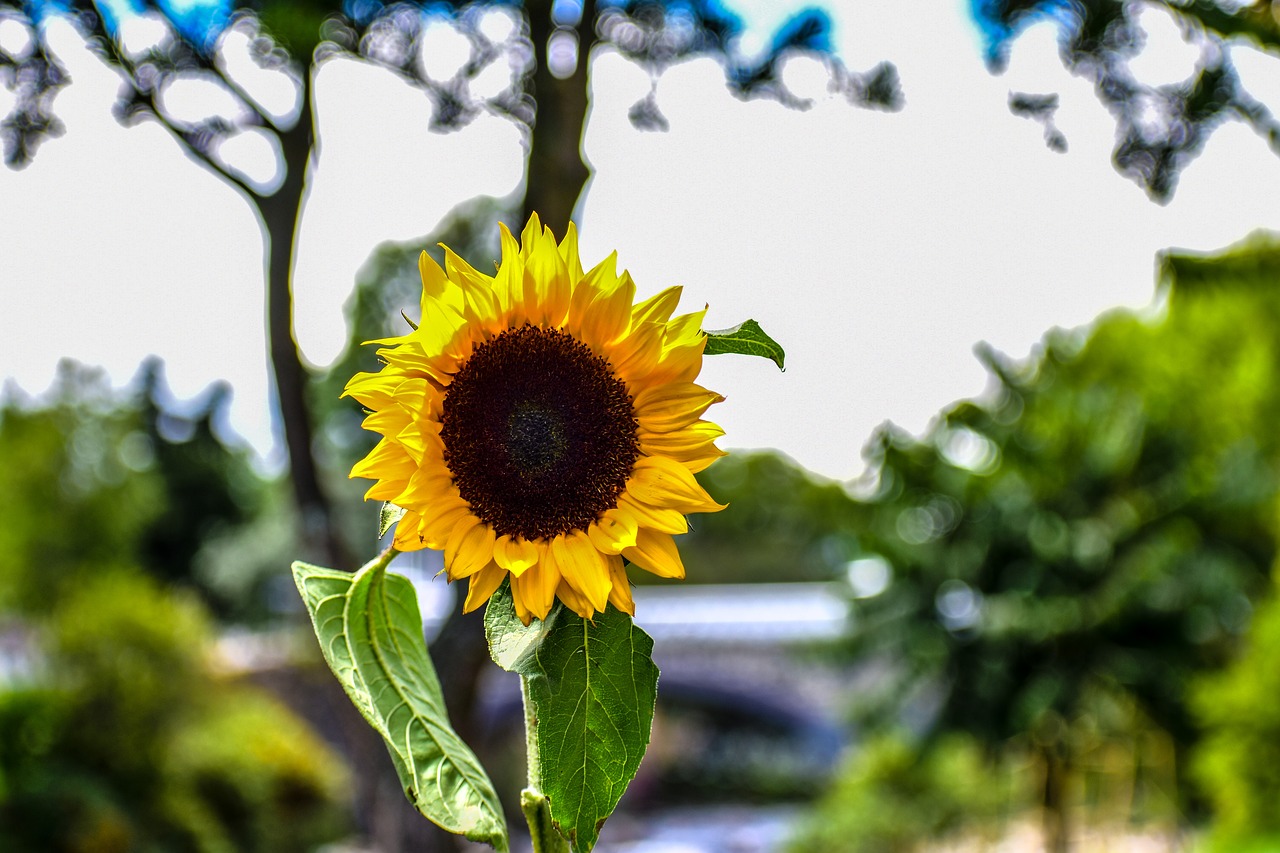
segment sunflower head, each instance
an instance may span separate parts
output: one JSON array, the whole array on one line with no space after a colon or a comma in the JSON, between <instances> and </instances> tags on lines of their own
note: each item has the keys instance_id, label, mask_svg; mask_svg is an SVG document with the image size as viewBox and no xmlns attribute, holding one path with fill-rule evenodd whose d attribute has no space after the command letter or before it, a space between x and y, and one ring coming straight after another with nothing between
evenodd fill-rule
<instances>
[{"instance_id":1,"label":"sunflower head","mask_svg":"<svg viewBox=\"0 0 1280 853\"><path fill-rule=\"evenodd\" d=\"M355 375L344 390L370 411L363 425L383 437L350 475L377 480L365 496L404 508L393 539L397 550L442 549L449 579L470 578L465 610L475 610L509 576L516 612L525 623L546 616L557 597L585 619L608 606L635 613L623 560L663 577L682 578L685 572L672 536L687 531L686 513L722 510L692 476L724 454L713 443L724 431L701 416L722 397L695 384L707 339L700 329L705 311L672 317L681 289L673 287L637 304L630 274L616 272L616 253L584 273L573 224L559 244L534 214L518 240L502 225L502 257L495 276L482 275L446 247L444 270L424 252L419 259L423 285L420 325L405 336L377 341L382 370Z\"/></svg>"}]
</instances>

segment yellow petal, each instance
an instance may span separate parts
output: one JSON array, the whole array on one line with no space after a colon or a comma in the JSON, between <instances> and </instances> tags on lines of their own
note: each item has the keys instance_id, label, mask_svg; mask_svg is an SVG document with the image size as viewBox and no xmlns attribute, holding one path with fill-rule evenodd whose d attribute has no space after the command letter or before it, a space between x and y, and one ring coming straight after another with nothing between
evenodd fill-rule
<instances>
[{"instance_id":1,"label":"yellow petal","mask_svg":"<svg viewBox=\"0 0 1280 853\"><path fill-rule=\"evenodd\" d=\"M491 562L479 571L471 575L468 592L464 604L464 613L472 612L489 599L501 584L502 580L506 577L506 572L495 563Z\"/></svg>"},{"instance_id":2,"label":"yellow petal","mask_svg":"<svg viewBox=\"0 0 1280 853\"><path fill-rule=\"evenodd\" d=\"M715 446L713 442L724 434L723 430L717 425L708 421L700 420L683 428L664 433L639 430L638 437L642 453L651 456L665 456L680 462L693 473L697 473L728 454Z\"/></svg>"},{"instance_id":3,"label":"yellow petal","mask_svg":"<svg viewBox=\"0 0 1280 853\"><path fill-rule=\"evenodd\" d=\"M587 598L578 592L566 581L562 579L557 588L556 595L570 609L585 619L591 619L595 612L595 608Z\"/></svg>"},{"instance_id":4,"label":"yellow petal","mask_svg":"<svg viewBox=\"0 0 1280 853\"><path fill-rule=\"evenodd\" d=\"M634 326L646 322L656 322L665 324L678 304L682 291L682 287L677 285L668 288L638 304L632 310L632 321Z\"/></svg>"},{"instance_id":5,"label":"yellow petal","mask_svg":"<svg viewBox=\"0 0 1280 853\"><path fill-rule=\"evenodd\" d=\"M579 255L577 230L575 225L571 220L567 225L565 235L559 246L559 253L567 268L571 285L577 285L584 275Z\"/></svg>"},{"instance_id":6,"label":"yellow petal","mask_svg":"<svg viewBox=\"0 0 1280 853\"><path fill-rule=\"evenodd\" d=\"M425 466L418 469L409 480L402 492L391 500L398 506L431 506L445 500L455 501L461 504L461 499L446 469L442 467L437 469L432 466Z\"/></svg>"},{"instance_id":7,"label":"yellow petal","mask_svg":"<svg viewBox=\"0 0 1280 853\"><path fill-rule=\"evenodd\" d=\"M628 382L633 384L641 380L656 367L661 353L661 339L662 327L655 323L646 323L634 328L628 334L614 343L608 358L615 373Z\"/></svg>"},{"instance_id":8,"label":"yellow petal","mask_svg":"<svg viewBox=\"0 0 1280 853\"><path fill-rule=\"evenodd\" d=\"M429 547L439 549L445 548L454 527L465 516L475 517L464 500L447 497L421 510L422 520L420 531L424 543Z\"/></svg>"},{"instance_id":9,"label":"yellow petal","mask_svg":"<svg viewBox=\"0 0 1280 853\"><path fill-rule=\"evenodd\" d=\"M726 457L728 453L711 444L706 446L702 451L676 454L671 454L671 458L675 459L685 466L691 473L696 474L701 472L720 459Z\"/></svg>"},{"instance_id":10,"label":"yellow petal","mask_svg":"<svg viewBox=\"0 0 1280 853\"><path fill-rule=\"evenodd\" d=\"M524 279L524 307L529 322L554 327L559 326L564 320L568 310L571 292L568 270L553 240L547 233L539 238L534 250L525 260Z\"/></svg>"},{"instance_id":11,"label":"yellow petal","mask_svg":"<svg viewBox=\"0 0 1280 853\"><path fill-rule=\"evenodd\" d=\"M384 436L394 436L412 421L411 415L398 405L392 405L378 411L374 411L363 419L362 428L369 431L378 433Z\"/></svg>"},{"instance_id":12,"label":"yellow petal","mask_svg":"<svg viewBox=\"0 0 1280 853\"><path fill-rule=\"evenodd\" d=\"M376 410L392 404L394 400L394 390L403 377L385 369L376 373L364 372L357 373L348 381L341 396L354 398L368 409Z\"/></svg>"},{"instance_id":13,"label":"yellow petal","mask_svg":"<svg viewBox=\"0 0 1280 853\"><path fill-rule=\"evenodd\" d=\"M377 354L387 365L383 372L397 371L403 375L427 380L434 386L444 387L449 384L457 364L454 354L443 352L427 355L420 340L415 340L391 349L378 349ZM375 406L371 408L380 408L383 406ZM393 398L388 404L395 402Z\"/></svg>"},{"instance_id":14,"label":"yellow petal","mask_svg":"<svg viewBox=\"0 0 1280 853\"><path fill-rule=\"evenodd\" d=\"M397 523L393 537L393 544L396 549L402 551L420 550L425 546L419 534L420 518L418 514L407 510Z\"/></svg>"},{"instance_id":15,"label":"yellow petal","mask_svg":"<svg viewBox=\"0 0 1280 853\"><path fill-rule=\"evenodd\" d=\"M459 293L444 271L425 250L420 253L419 260L419 269L423 288L421 302L424 319L426 315L426 304L428 300L443 302L460 308Z\"/></svg>"},{"instance_id":16,"label":"yellow petal","mask_svg":"<svg viewBox=\"0 0 1280 853\"><path fill-rule=\"evenodd\" d=\"M667 324L664 331L662 350L658 365L648 378L650 384L673 382L690 382L700 374L707 339L701 328L706 310L678 317Z\"/></svg>"},{"instance_id":17,"label":"yellow petal","mask_svg":"<svg viewBox=\"0 0 1280 853\"><path fill-rule=\"evenodd\" d=\"M621 511L634 519L638 529L647 528L670 534L680 534L688 531L688 521L680 511L671 508L655 507L624 493L618 497L618 506Z\"/></svg>"},{"instance_id":18,"label":"yellow petal","mask_svg":"<svg viewBox=\"0 0 1280 853\"><path fill-rule=\"evenodd\" d=\"M702 330L703 321L708 310L704 306L703 310L679 316L667 322L664 337L664 349L684 346L692 343L705 342L706 337Z\"/></svg>"},{"instance_id":19,"label":"yellow petal","mask_svg":"<svg viewBox=\"0 0 1280 853\"><path fill-rule=\"evenodd\" d=\"M533 541L522 539L514 539L506 534L497 538L494 544L494 559L502 568L517 576L539 562L539 549Z\"/></svg>"},{"instance_id":20,"label":"yellow petal","mask_svg":"<svg viewBox=\"0 0 1280 853\"><path fill-rule=\"evenodd\" d=\"M400 445L416 465L421 465L426 449L426 441L421 431L416 424L410 424L405 426L395 437L396 442Z\"/></svg>"},{"instance_id":21,"label":"yellow petal","mask_svg":"<svg viewBox=\"0 0 1280 853\"><path fill-rule=\"evenodd\" d=\"M453 285L450 292L458 294L457 306L423 296L422 313L418 330L413 333L425 352L433 355L445 352L454 340L455 334L467 324L462 312L461 289Z\"/></svg>"},{"instance_id":22,"label":"yellow petal","mask_svg":"<svg viewBox=\"0 0 1280 853\"><path fill-rule=\"evenodd\" d=\"M655 507L675 509L681 512L714 512L724 509L725 505L718 504L705 491L686 467L675 461L662 456L652 456L638 458L631 478L627 481L626 491L629 496Z\"/></svg>"},{"instance_id":23,"label":"yellow petal","mask_svg":"<svg viewBox=\"0 0 1280 853\"><path fill-rule=\"evenodd\" d=\"M501 260L494 282L494 290L504 311L515 312L507 317L512 326L523 324L523 263L518 242L504 223L500 223Z\"/></svg>"},{"instance_id":24,"label":"yellow petal","mask_svg":"<svg viewBox=\"0 0 1280 853\"><path fill-rule=\"evenodd\" d=\"M698 420L710 405L723 401L724 397L690 382L654 386L642 390L636 396L633 404L640 429L652 432L667 432L687 426Z\"/></svg>"},{"instance_id":25,"label":"yellow petal","mask_svg":"<svg viewBox=\"0 0 1280 853\"><path fill-rule=\"evenodd\" d=\"M495 330L502 311L492 279L476 271L464 260L447 247L445 247L446 266L452 279L457 282L462 293L464 312L469 320L491 330Z\"/></svg>"},{"instance_id":26,"label":"yellow petal","mask_svg":"<svg viewBox=\"0 0 1280 853\"><path fill-rule=\"evenodd\" d=\"M606 559L612 584L608 599L617 609L634 617L635 613L635 606L631 591L630 584L626 574L623 558L617 555L606 555Z\"/></svg>"},{"instance_id":27,"label":"yellow petal","mask_svg":"<svg viewBox=\"0 0 1280 853\"><path fill-rule=\"evenodd\" d=\"M354 465L348 478L357 477L375 479L382 477L384 471L400 471L406 469L406 463L411 464L412 462L403 446L391 438L383 438L366 457Z\"/></svg>"},{"instance_id":28,"label":"yellow petal","mask_svg":"<svg viewBox=\"0 0 1280 853\"><path fill-rule=\"evenodd\" d=\"M384 479L377 482L367 490L364 496L364 500L394 501L406 488L408 481L397 479Z\"/></svg>"},{"instance_id":29,"label":"yellow petal","mask_svg":"<svg viewBox=\"0 0 1280 853\"><path fill-rule=\"evenodd\" d=\"M510 588L511 590L513 603L517 616L526 627L530 624L532 617L529 607L525 603L522 594L513 580Z\"/></svg>"},{"instance_id":30,"label":"yellow petal","mask_svg":"<svg viewBox=\"0 0 1280 853\"><path fill-rule=\"evenodd\" d=\"M387 408L394 408L411 417L421 412L425 406L428 395L432 392L431 387L425 379L413 377L403 379L396 387L394 394L394 405Z\"/></svg>"},{"instance_id":31,"label":"yellow petal","mask_svg":"<svg viewBox=\"0 0 1280 853\"><path fill-rule=\"evenodd\" d=\"M715 423L703 420L699 420L681 428L664 432L654 432L642 429L637 432L642 449L650 455L669 455L688 452L701 452L704 447L724 435L724 430Z\"/></svg>"},{"instance_id":32,"label":"yellow petal","mask_svg":"<svg viewBox=\"0 0 1280 853\"><path fill-rule=\"evenodd\" d=\"M642 528L639 532L636 546L624 550L622 556L639 567L660 577L682 579L686 573L672 537L668 534Z\"/></svg>"},{"instance_id":33,"label":"yellow petal","mask_svg":"<svg viewBox=\"0 0 1280 853\"><path fill-rule=\"evenodd\" d=\"M611 291L619 285L619 278L616 271L617 254L615 250L584 275L582 285L598 293ZM628 317L630 313L630 303L634 300L633 295L628 301ZM625 277L630 282L630 277L628 273ZM634 282L631 286L634 293Z\"/></svg>"},{"instance_id":34,"label":"yellow petal","mask_svg":"<svg viewBox=\"0 0 1280 853\"><path fill-rule=\"evenodd\" d=\"M493 529L469 513L457 521L446 542L444 560L449 577L454 580L470 576L486 566L493 558L494 534Z\"/></svg>"},{"instance_id":35,"label":"yellow petal","mask_svg":"<svg viewBox=\"0 0 1280 853\"><path fill-rule=\"evenodd\" d=\"M595 610L604 610L607 604L610 582L606 566L601 554L582 531L576 530L552 539L550 549L564 579L576 590L585 596Z\"/></svg>"},{"instance_id":36,"label":"yellow petal","mask_svg":"<svg viewBox=\"0 0 1280 853\"><path fill-rule=\"evenodd\" d=\"M593 545L604 554L618 554L625 548L635 545L638 524L634 516L616 509L612 509L605 512L600 519L589 526L587 533Z\"/></svg>"},{"instance_id":37,"label":"yellow petal","mask_svg":"<svg viewBox=\"0 0 1280 853\"><path fill-rule=\"evenodd\" d=\"M518 577L512 576L512 585L513 593L519 596L524 605L530 613L540 619L545 618L555 600L555 593L561 579L561 573L553 557L547 551L547 557Z\"/></svg>"},{"instance_id":38,"label":"yellow petal","mask_svg":"<svg viewBox=\"0 0 1280 853\"><path fill-rule=\"evenodd\" d=\"M628 275L605 289L598 289L581 323L580 333L584 342L600 351L618 339L627 331L630 321L630 312L635 286Z\"/></svg>"},{"instance_id":39,"label":"yellow petal","mask_svg":"<svg viewBox=\"0 0 1280 853\"><path fill-rule=\"evenodd\" d=\"M520 254L525 260L529 257L533 250L538 239L543 234L543 228L537 212L532 212L522 232L520 239Z\"/></svg>"}]
</instances>

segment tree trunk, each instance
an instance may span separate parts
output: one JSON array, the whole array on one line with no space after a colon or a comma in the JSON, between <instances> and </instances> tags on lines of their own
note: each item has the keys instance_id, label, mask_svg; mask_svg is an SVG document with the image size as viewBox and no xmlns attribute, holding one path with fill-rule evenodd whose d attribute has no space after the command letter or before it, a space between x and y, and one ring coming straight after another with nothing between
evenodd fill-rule
<instances>
[{"instance_id":1,"label":"tree trunk","mask_svg":"<svg viewBox=\"0 0 1280 853\"><path fill-rule=\"evenodd\" d=\"M300 356L292 326L292 277L307 174L315 152L313 84L308 67L303 73L302 104L296 125L279 133L285 172L284 183L274 195L255 198L266 231L267 297L269 350L290 464L289 476L300 521L301 546L305 557L335 568L354 570L358 565L340 537L314 454L311 410L307 395L309 377ZM405 797L393 767L375 733L361 720L331 679L325 682L334 702L346 703L339 718L345 721L344 746L355 771L356 820L362 834L386 853L446 851L456 848L452 837L417 813Z\"/></svg>"},{"instance_id":2,"label":"tree trunk","mask_svg":"<svg viewBox=\"0 0 1280 853\"><path fill-rule=\"evenodd\" d=\"M536 61L532 85L536 111L528 156L526 191L520 225L535 211L559 238L564 232L589 176L589 171L581 156L582 139L588 104L587 68L590 50L594 46L596 2L585 0L581 18L575 29L578 43L577 65L569 77L560 80L551 74L547 60L548 41L555 30L551 16L552 2L539 0L525 3Z\"/></svg>"},{"instance_id":3,"label":"tree trunk","mask_svg":"<svg viewBox=\"0 0 1280 853\"><path fill-rule=\"evenodd\" d=\"M274 195L254 197L266 232L267 301L269 352L290 466L289 476L299 517L303 556L336 568L351 569L356 568L334 525L331 505L323 487L313 449L313 426L307 395L308 376L299 353L292 327L292 279L297 233L305 191L305 182L314 151L313 102L313 83L309 67L303 70L301 109L295 126L279 133L286 178Z\"/></svg>"},{"instance_id":4,"label":"tree trunk","mask_svg":"<svg viewBox=\"0 0 1280 853\"><path fill-rule=\"evenodd\" d=\"M1061 746L1057 743L1049 743L1041 746L1041 753L1044 764L1044 782L1042 792L1042 816L1044 839L1044 848L1047 853L1069 853L1070 833L1065 800L1066 767L1061 754Z\"/></svg>"}]
</instances>

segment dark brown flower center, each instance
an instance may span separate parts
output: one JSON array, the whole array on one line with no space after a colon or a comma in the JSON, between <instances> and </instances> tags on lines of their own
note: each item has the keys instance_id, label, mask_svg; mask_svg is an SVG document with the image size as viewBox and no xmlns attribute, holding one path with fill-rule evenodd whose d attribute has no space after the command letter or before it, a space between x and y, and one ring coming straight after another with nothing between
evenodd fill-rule
<instances>
[{"instance_id":1,"label":"dark brown flower center","mask_svg":"<svg viewBox=\"0 0 1280 853\"><path fill-rule=\"evenodd\" d=\"M505 332L476 347L448 387L443 403L442 432L445 461L461 494L476 515L498 533L532 539L556 536L578 528L584 530L617 502L640 454L632 400L623 381L615 375L607 362L566 332L527 325Z\"/></svg>"}]
</instances>

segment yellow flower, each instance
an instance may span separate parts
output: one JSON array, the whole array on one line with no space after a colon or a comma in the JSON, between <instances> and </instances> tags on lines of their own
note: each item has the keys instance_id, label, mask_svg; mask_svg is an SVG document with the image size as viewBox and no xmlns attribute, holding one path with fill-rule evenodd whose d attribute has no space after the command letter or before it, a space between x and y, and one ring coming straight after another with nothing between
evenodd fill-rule
<instances>
[{"instance_id":1,"label":"yellow flower","mask_svg":"<svg viewBox=\"0 0 1280 853\"><path fill-rule=\"evenodd\" d=\"M635 285L627 272L616 274L616 253L584 274L572 222L561 243L533 215L518 241L502 226L502 260L494 277L479 273L446 247L444 271L424 251L419 262L423 287L420 326L405 336L377 341L383 369L354 376L344 391L371 411L363 424L383 438L350 475L378 480L365 497L389 501L405 510L393 537L396 549L442 548L449 580L471 579L464 609L475 610L510 576L516 612L525 623L546 616L557 597L585 619L611 604L635 614L623 559L664 578L682 578L685 571L672 536L688 531L685 514L723 510L692 476L725 454L713 444L723 431L700 416L723 397L696 384L706 339L700 328L705 310L672 318L681 290L674 286L634 306Z\"/></svg>"}]
</instances>

